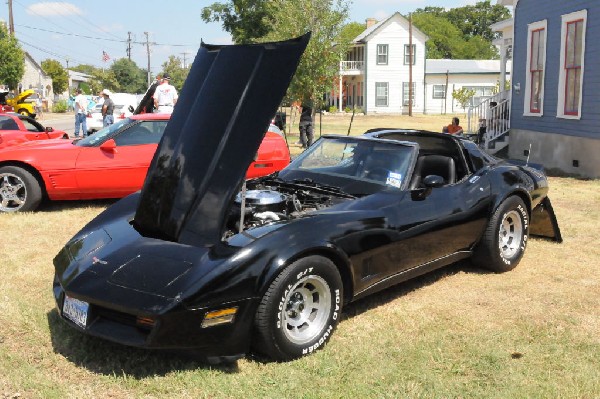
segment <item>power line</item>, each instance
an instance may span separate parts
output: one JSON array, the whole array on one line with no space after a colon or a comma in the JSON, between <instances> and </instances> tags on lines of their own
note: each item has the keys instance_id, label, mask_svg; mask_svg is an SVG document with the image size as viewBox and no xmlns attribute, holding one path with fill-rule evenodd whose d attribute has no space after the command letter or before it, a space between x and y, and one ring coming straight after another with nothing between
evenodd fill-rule
<instances>
[{"instance_id":1,"label":"power line","mask_svg":"<svg viewBox=\"0 0 600 399\"><path fill-rule=\"evenodd\" d=\"M16 26L22 27L30 29L37 30L45 32L58 34L62 35L79 37L88 39L97 40L103 40L107 41L124 43L128 41L126 40L119 40L106 38L96 37L78 34L61 32L52 30L24 25L17 24Z\"/></svg>"},{"instance_id":2,"label":"power line","mask_svg":"<svg viewBox=\"0 0 600 399\"><path fill-rule=\"evenodd\" d=\"M45 32L59 34L67 36L71 36L80 37L88 39L109 41L113 42L126 43L140 44L144 45L147 43L144 41L137 41L126 39L127 40L119 39L113 39L84 35L73 33L69 33L51 30L25 25L21 25L17 24L16 26L18 26L30 29L43 31ZM159 43L153 42L152 44L156 46L162 46L185 47L192 47L192 45L186 44L177 44Z\"/></svg>"}]
</instances>

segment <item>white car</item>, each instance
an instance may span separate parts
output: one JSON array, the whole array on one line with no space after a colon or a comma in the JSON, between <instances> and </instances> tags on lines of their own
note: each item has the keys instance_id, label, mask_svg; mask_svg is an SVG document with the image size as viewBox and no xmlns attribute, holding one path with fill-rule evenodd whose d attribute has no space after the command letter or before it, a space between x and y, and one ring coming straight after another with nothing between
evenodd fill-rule
<instances>
[{"instance_id":1,"label":"white car","mask_svg":"<svg viewBox=\"0 0 600 399\"><path fill-rule=\"evenodd\" d=\"M114 103L114 109L113 114L115 122L121 119L125 119L133 114L133 110L137 107L137 103L136 95L124 93L114 93L111 97ZM93 133L103 128L102 105L104 103L100 102L88 113L86 123L87 121L87 130L89 134Z\"/></svg>"}]
</instances>

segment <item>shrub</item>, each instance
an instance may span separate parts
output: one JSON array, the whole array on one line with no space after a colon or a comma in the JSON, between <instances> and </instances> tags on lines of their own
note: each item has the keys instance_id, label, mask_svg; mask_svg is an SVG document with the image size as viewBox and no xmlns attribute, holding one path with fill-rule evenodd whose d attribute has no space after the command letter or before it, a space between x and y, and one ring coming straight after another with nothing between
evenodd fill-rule
<instances>
[{"instance_id":1,"label":"shrub","mask_svg":"<svg viewBox=\"0 0 600 399\"><path fill-rule=\"evenodd\" d=\"M53 108L53 112L58 113L65 113L67 110L67 101L65 100L60 100L55 102Z\"/></svg>"},{"instance_id":2,"label":"shrub","mask_svg":"<svg viewBox=\"0 0 600 399\"><path fill-rule=\"evenodd\" d=\"M329 112L332 113L336 113L338 112L338 108L335 106L330 106L329 108Z\"/></svg>"}]
</instances>

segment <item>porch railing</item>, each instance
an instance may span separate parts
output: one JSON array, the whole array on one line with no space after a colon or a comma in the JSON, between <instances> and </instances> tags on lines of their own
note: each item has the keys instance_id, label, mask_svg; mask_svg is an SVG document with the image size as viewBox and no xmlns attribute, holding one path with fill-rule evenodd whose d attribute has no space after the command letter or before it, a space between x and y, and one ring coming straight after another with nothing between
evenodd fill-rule
<instances>
[{"instance_id":1,"label":"porch railing","mask_svg":"<svg viewBox=\"0 0 600 399\"><path fill-rule=\"evenodd\" d=\"M467 115L468 134L479 134L480 131L485 132L481 138L485 144L483 148L488 149L491 142L506 134L510 129L510 91L503 91L485 99L475 106L469 107Z\"/></svg>"},{"instance_id":2,"label":"porch railing","mask_svg":"<svg viewBox=\"0 0 600 399\"><path fill-rule=\"evenodd\" d=\"M364 61L341 61L340 66L341 70L344 71L363 71L364 69Z\"/></svg>"}]
</instances>

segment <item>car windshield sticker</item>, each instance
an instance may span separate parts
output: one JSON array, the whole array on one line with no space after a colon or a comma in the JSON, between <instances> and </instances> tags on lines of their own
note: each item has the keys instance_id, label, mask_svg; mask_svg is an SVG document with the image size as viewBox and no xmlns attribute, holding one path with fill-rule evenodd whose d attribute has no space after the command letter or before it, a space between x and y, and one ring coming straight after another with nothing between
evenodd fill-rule
<instances>
[{"instance_id":1,"label":"car windshield sticker","mask_svg":"<svg viewBox=\"0 0 600 399\"><path fill-rule=\"evenodd\" d=\"M400 188L402 180L402 177L400 173L390 172L389 171L386 181L386 185L389 185L396 188Z\"/></svg>"}]
</instances>

